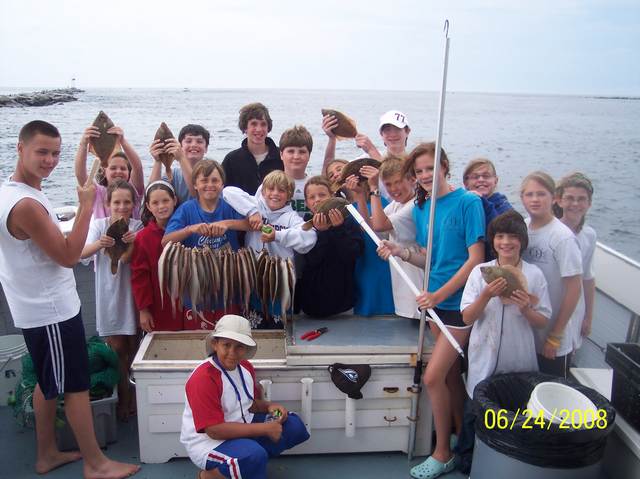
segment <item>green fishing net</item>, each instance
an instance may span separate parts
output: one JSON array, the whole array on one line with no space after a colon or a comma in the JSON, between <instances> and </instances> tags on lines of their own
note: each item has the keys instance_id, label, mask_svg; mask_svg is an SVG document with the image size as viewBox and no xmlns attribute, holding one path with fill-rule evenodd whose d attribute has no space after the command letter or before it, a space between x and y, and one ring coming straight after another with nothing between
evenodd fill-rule
<instances>
[{"instance_id":1,"label":"green fishing net","mask_svg":"<svg viewBox=\"0 0 640 479\"><path fill-rule=\"evenodd\" d=\"M113 389L119 381L118 356L104 341L97 336L93 336L87 342L87 347L89 360L90 388L89 392L91 400L98 400L113 395ZM15 417L21 425L33 427L35 420L33 408L33 394L37 381L34 367L30 354L25 354L22 358L22 374L15 391L15 400L12 405ZM57 421L58 426L64 423L64 413L62 405L63 396L58 396Z\"/></svg>"}]
</instances>

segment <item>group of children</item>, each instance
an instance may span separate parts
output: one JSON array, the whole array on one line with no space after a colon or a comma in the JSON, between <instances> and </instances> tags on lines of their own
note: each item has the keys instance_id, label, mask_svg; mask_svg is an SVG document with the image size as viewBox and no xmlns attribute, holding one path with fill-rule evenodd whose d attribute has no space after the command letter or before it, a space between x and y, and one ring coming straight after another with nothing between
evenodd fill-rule
<instances>
[{"instance_id":1,"label":"group of children","mask_svg":"<svg viewBox=\"0 0 640 479\"><path fill-rule=\"evenodd\" d=\"M456 450L464 456L467 424L463 413L477 383L494 373L538 370L566 377L572 353L590 331L595 289L592 264L596 233L583 222L594 192L590 180L579 173L563 178L557 186L545 172L530 173L522 183L520 199L529 216L525 221L497 189L498 179L494 165L487 159L472 160L464 171L462 188L451 183L449 157L441 150L437 192L434 188L435 143L422 143L406 151L410 129L406 115L394 110L381 116L379 132L387 150L381 155L368 137L359 133L355 142L368 156L382 160L380 168L365 166L344 181L341 190L383 239L380 248L352 220L335 209L320 214L321 203L334 195L346 161L334 158L336 118L325 115L322 126L329 139L321 175L308 177L307 168L313 145L312 137L302 125L284 131L278 145L267 136L273 126L267 108L256 102L240 109L239 127L247 137L221 164L204 158L210 141L209 131L199 125L186 125L176 140L154 141L149 148L155 164L145 189L141 161L118 126L108 132L117 136L122 150L113 154L97 178L92 220L81 258L95 258L97 330L118 354L122 376L119 386L118 416L122 419L135 412L135 402L129 390L128 372L138 345L138 331L205 329L234 333L211 336L212 354L197 375L218 377L215 391L201 392L195 371L188 383L183 440L222 453L223 462L203 453L196 462L204 471L201 477L232 477L229 468L240 467L233 449L215 448L206 436L221 446L231 439L264 436L281 439L274 426L251 428L250 412L267 412L257 389L253 389L252 368L240 360L249 358L250 335L236 331L259 327L280 327L284 317L292 313L273 305L264 316L257 294L248 310L220 305L197 316L186 297L183 310L176 313L158 281L158 259L168 242L180 242L188 247L233 248L248 247L257 255L265 248L270 255L294 259L297 281L293 310L314 317L327 317L351 310L360 315L394 314L411 318L419 317L420 309L434 309L459 344L468 347L469 363L465 385L458 355L437 327L432 327L435 344L423 377L435 416L436 446L431 457L411 470L413 478L433 478L454 468L452 431L461 439ZM430 277L427 290L415 299L386 261L393 254L418 288L423 285L431 198L436 198ZM508 266L520 269L527 281L527 291L516 291L509 299L500 296L507 287L503 278L486 284L480 271L483 266ZM123 218L130 229L121 239L128 246L113 275L107 251L116 242L106 233L110 225ZM100 135L96 128L86 128L76 154L76 176L81 186L87 182L86 162L89 140ZM160 157L164 152L174 156L178 164L163 178ZM237 431L217 426L240 422L248 426ZM296 425L298 439L287 442L289 448L304 436ZM314 227L302 228L306 219ZM203 405L213 399L209 410Z\"/></svg>"}]
</instances>

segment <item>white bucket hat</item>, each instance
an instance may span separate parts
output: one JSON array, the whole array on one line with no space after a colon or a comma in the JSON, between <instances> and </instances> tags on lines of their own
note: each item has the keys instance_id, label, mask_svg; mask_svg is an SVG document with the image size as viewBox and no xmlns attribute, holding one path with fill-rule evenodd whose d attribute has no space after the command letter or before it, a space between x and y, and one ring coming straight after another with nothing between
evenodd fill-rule
<instances>
[{"instance_id":1,"label":"white bucket hat","mask_svg":"<svg viewBox=\"0 0 640 479\"><path fill-rule=\"evenodd\" d=\"M404 129L405 127L409 127L408 117L403 113L399 111L395 110L390 110L385 113L380 117L379 130L380 131L382 130L383 126L388 124L398 127L396 128Z\"/></svg>"},{"instance_id":2,"label":"white bucket hat","mask_svg":"<svg viewBox=\"0 0 640 479\"><path fill-rule=\"evenodd\" d=\"M209 355L213 353L211 343L214 338L225 338L237 341L247 346L247 352L246 359L251 359L255 354L257 349L257 345L251 334L251 327L249 321L243 317L238 315L228 314L221 317L216 324L215 329L207 335L206 342L206 348Z\"/></svg>"}]
</instances>

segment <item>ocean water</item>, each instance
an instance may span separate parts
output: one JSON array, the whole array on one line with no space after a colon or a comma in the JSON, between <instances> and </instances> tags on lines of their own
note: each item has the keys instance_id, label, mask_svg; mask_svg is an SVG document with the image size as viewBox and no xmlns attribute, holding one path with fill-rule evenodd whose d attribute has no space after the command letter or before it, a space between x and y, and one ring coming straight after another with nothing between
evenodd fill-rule
<instances>
[{"instance_id":1,"label":"ocean water","mask_svg":"<svg viewBox=\"0 0 640 479\"><path fill-rule=\"evenodd\" d=\"M635 259L640 261L640 190L637 186L640 176L640 100L586 97L463 93L449 92L446 99L443 144L452 164L452 183L462 184L461 174L467 161L480 156L490 158L496 165L499 177L499 188L521 212L519 184L528 172L542 168L557 179L567 173L578 170L588 175L594 183L595 197L587 221L596 229L600 241ZM61 162L50 178L44 181L43 188L55 205L75 204L74 154L83 130L92 123L99 110L104 110L125 132L125 136L140 154L147 175L153 162L147 150L161 121L165 121L176 135L185 123L199 123L208 128L212 136L207 157L221 161L226 153L238 147L242 139L237 123L238 109L247 102L260 101L269 107L274 126L271 136L277 142L283 130L295 124L304 124L313 135L314 145L308 169L310 174L320 173L326 140L321 128L321 108L337 108L356 120L359 131L368 134L378 147L382 146L377 130L379 115L390 109L399 109L408 116L412 130L409 140L409 148L420 141L435 139L437 123L438 92L285 90L229 90L91 89L79 95L79 101L40 108L0 108L0 181L12 173L15 164L17 136L22 124L35 119L43 119L56 125L61 131L63 143ZM337 157L351 159L361 154L352 140L338 142ZM2 93L17 92L4 89Z\"/></svg>"}]
</instances>

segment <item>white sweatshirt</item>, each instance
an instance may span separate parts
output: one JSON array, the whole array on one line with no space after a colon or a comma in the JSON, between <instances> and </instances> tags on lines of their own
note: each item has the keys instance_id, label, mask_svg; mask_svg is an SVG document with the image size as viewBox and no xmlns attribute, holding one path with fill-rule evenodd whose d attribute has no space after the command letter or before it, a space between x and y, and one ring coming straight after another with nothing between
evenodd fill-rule
<instances>
[{"instance_id":1,"label":"white sweatshirt","mask_svg":"<svg viewBox=\"0 0 640 479\"><path fill-rule=\"evenodd\" d=\"M252 248L257 255L265 247L271 256L278 256L282 258L293 257L294 252L305 254L313 248L317 240L317 236L315 230L304 231L301 227L304 221L291 207L288 202L284 207L274 211L267 206L259 188L255 197L236 187L224 187L223 192L223 199L239 213L247 217L257 212L261 215L264 224L272 226L276 232L275 241L268 243L262 243L260 231L247 231L245 242L246 246Z\"/></svg>"}]
</instances>

